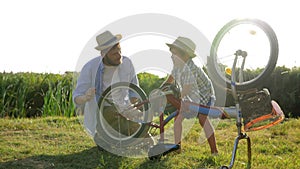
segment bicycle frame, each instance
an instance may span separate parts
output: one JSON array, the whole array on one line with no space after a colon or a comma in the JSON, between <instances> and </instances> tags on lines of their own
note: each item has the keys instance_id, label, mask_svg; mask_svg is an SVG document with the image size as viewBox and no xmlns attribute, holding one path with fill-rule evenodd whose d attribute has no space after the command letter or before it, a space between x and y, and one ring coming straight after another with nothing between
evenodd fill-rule
<instances>
[{"instance_id":1,"label":"bicycle frame","mask_svg":"<svg viewBox=\"0 0 300 169\"><path fill-rule=\"evenodd\" d=\"M159 124L157 124L153 122L148 123L151 127L158 128L160 133L160 137L158 140L158 144L154 146L149 149L149 153L152 154L153 156L150 155L149 156L150 159L155 159L167 154L173 151L176 151L180 146L177 144L165 144L164 130L164 126L167 124L174 118L178 115L181 106L188 106L189 110L192 108L199 113L206 114L204 115L215 114L212 116L217 117L224 118L228 118L229 115L222 109L215 107L206 106L190 102L185 101L183 102L175 97L174 95L164 93L169 103L178 109L172 113L165 118L164 117L163 106L159 108L160 112L159 113ZM151 151L153 150L153 152L157 151L159 149L163 149L166 151L155 154L154 152L154 155ZM145 104L145 102L150 102L148 99L147 101L143 101L136 106L137 107L142 104ZM231 112L232 112L232 108L228 108L227 111L231 109ZM231 113L231 117L232 117L232 113Z\"/></svg>"},{"instance_id":2,"label":"bicycle frame","mask_svg":"<svg viewBox=\"0 0 300 169\"><path fill-rule=\"evenodd\" d=\"M235 109L231 108L224 108L207 106L185 101L186 102L180 102L182 101L176 98L171 94L166 94L167 99L170 104L177 108L177 110L173 112L165 118L164 119L164 114L163 110L161 108L159 109L163 112L159 112L159 124L157 124L153 122L148 123L151 127L158 128L159 128L160 132L160 136L159 143L163 143L164 141L164 126L170 122L171 120L177 116L180 110L179 110L182 103L189 107L191 110L191 106L195 111L197 111L214 118L222 118L222 119L234 117L236 116ZM143 104L151 102L148 100L141 102L134 106L137 108Z\"/></svg>"},{"instance_id":3,"label":"bicycle frame","mask_svg":"<svg viewBox=\"0 0 300 169\"><path fill-rule=\"evenodd\" d=\"M149 125L152 127L159 128L160 134L160 139L159 137L158 143L159 143L163 144L165 139L164 138L164 126L167 124L174 118L178 115L178 110L175 111L169 115L168 115L166 119L164 119L164 114L162 113L160 114L159 119L159 125L155 123L151 122Z\"/></svg>"}]
</instances>

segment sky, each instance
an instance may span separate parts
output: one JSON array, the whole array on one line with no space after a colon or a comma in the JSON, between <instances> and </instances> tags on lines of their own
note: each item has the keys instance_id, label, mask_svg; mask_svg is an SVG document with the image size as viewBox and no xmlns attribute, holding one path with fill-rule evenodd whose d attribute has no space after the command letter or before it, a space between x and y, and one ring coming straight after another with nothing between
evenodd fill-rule
<instances>
[{"instance_id":1,"label":"sky","mask_svg":"<svg viewBox=\"0 0 300 169\"><path fill-rule=\"evenodd\" d=\"M240 18L253 18L260 19L268 23L275 30L279 44L279 56L277 65L280 66L284 65L288 67L300 66L300 59L298 53L300 34L298 33L300 26L298 17L300 14L296 0L280 0L274 1L262 0L204 0L195 1L157 0L148 1L132 0L123 1L77 0L53 0L49 1L33 0L10 0L10 1L0 1L0 48L0 72L28 72L51 73L62 73L77 70L83 62L80 58L87 44L92 41L95 41L94 36L105 27L123 18L138 14L149 13L163 14L173 16L181 19L191 24L200 30L210 42L213 41L214 37L222 26L233 19ZM135 49L123 47L123 55L131 55ZM91 51L89 57L95 57L97 51ZM142 46L147 46L143 40Z\"/></svg>"}]
</instances>

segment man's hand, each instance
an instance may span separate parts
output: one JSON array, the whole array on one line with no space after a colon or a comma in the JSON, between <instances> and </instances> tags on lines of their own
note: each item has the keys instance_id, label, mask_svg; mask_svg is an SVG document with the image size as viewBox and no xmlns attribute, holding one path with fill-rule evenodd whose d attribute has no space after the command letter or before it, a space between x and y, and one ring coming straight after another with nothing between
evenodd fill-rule
<instances>
[{"instance_id":1,"label":"man's hand","mask_svg":"<svg viewBox=\"0 0 300 169\"><path fill-rule=\"evenodd\" d=\"M90 88L86 91L85 96L85 102L89 101L95 96L95 92L96 92L95 88Z\"/></svg>"},{"instance_id":2,"label":"man's hand","mask_svg":"<svg viewBox=\"0 0 300 169\"><path fill-rule=\"evenodd\" d=\"M84 95L79 96L75 98L75 103L81 105L87 102L88 101L90 101L95 95L95 90L96 92L95 88L89 88Z\"/></svg>"}]
</instances>

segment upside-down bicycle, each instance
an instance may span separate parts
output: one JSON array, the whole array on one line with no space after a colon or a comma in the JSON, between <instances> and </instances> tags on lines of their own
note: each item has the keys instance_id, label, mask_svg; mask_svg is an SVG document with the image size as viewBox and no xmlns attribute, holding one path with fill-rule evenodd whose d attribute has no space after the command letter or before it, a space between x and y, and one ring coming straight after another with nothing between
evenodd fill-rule
<instances>
[{"instance_id":1,"label":"upside-down bicycle","mask_svg":"<svg viewBox=\"0 0 300 169\"><path fill-rule=\"evenodd\" d=\"M234 144L231 161L229 166L223 166L220 168L233 168L239 141L242 139L247 139L248 161L247 169L251 167L251 142L249 137L245 132L267 128L279 123L284 119L284 115L280 107L275 101L271 99L268 89L261 89L260 85L272 72L275 68L278 56L278 43L275 32L268 24L260 20L254 19L243 19L239 20L234 20L226 24L218 33L213 41L208 62L208 72L210 77L215 84L220 87L231 93L236 104L232 107L222 107L218 106L212 107L197 105L199 112L215 118L236 118L237 134ZM148 152L149 159L157 159L178 148L177 144L166 144L164 141L164 128L167 123L177 115L181 103L176 85L166 85L158 89L152 91L148 98L144 91L139 87L133 84L125 82L120 82L112 85L104 91L98 103L99 109L97 119L101 127L98 129L105 141L111 145L115 150L137 145L144 141L144 139L152 128L159 128L159 136L158 143L149 147ZM116 113L114 121L117 125L112 126L105 121L105 110L111 106ZM164 109L169 106L175 109L164 119ZM158 116L158 122L154 122L154 116ZM259 49L255 48L250 48L254 45L259 45ZM255 42L253 42L254 36L258 36ZM247 41L247 43L240 43Z\"/></svg>"}]
</instances>

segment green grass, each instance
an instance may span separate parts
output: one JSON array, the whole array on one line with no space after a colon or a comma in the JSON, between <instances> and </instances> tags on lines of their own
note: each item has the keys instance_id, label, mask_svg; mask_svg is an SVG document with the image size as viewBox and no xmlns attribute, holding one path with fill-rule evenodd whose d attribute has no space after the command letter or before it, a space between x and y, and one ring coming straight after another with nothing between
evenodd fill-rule
<instances>
[{"instance_id":1,"label":"green grass","mask_svg":"<svg viewBox=\"0 0 300 169\"><path fill-rule=\"evenodd\" d=\"M182 150L181 154L170 154L164 157L159 161L151 161L147 158L134 158L120 157L102 152L98 152L92 140L83 129L77 118L53 117L44 117L46 118L26 119L8 119L4 118L0 119L0 168L6 169L13 168L76 168L80 169L85 168L136 168L145 169L149 168L153 169L178 168L218 168L222 165L229 165L231 158L231 154L236 133L235 120L222 120L216 129L216 135L219 152L219 156L215 157L210 156L209 148L207 142L199 144L197 141L201 128L197 124L183 141ZM300 155L300 119L290 119L283 123L268 129L248 133L251 139L252 145L252 168L256 169L277 168L284 168L295 169L300 168L300 163L299 159ZM247 159L246 140L241 140L239 145L235 162L234 168L246 168Z\"/></svg>"}]
</instances>

